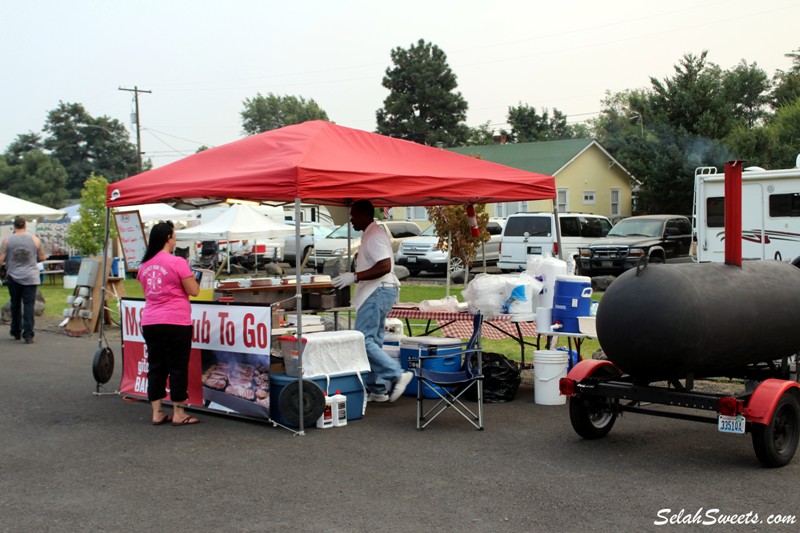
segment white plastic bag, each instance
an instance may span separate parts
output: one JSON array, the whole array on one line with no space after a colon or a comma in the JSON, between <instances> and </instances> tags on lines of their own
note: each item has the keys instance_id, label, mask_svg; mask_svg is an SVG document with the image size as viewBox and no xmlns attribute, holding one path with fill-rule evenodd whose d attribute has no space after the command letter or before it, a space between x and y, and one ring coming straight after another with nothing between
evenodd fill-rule
<instances>
[{"instance_id":1,"label":"white plastic bag","mask_svg":"<svg viewBox=\"0 0 800 533\"><path fill-rule=\"evenodd\" d=\"M462 294L469 304L469 309L473 312L479 312L488 317L496 316L502 313L502 309L505 302L508 297L508 293L506 277L497 275L487 274L479 274L470 282Z\"/></svg>"},{"instance_id":2,"label":"white plastic bag","mask_svg":"<svg viewBox=\"0 0 800 533\"><path fill-rule=\"evenodd\" d=\"M419 310L425 312L460 312L460 307L457 298L453 296L448 296L438 300L424 300L419 303Z\"/></svg>"}]
</instances>

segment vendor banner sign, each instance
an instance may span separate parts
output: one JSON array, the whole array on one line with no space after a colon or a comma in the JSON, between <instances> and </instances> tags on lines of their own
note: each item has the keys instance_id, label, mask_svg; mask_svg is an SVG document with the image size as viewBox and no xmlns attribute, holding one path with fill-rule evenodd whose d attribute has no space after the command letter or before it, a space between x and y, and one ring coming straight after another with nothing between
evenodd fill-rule
<instances>
[{"instance_id":1,"label":"vendor banner sign","mask_svg":"<svg viewBox=\"0 0 800 533\"><path fill-rule=\"evenodd\" d=\"M262 419L269 419L269 381L268 377L271 331L271 309L267 306L237 306L192 302L193 337L189 368L189 394L188 405L215 411ZM145 304L144 300L122 299L121 310L123 357L123 373L120 391L123 395L146 398L147 390L148 354L141 328L141 317Z\"/></svg>"}]
</instances>

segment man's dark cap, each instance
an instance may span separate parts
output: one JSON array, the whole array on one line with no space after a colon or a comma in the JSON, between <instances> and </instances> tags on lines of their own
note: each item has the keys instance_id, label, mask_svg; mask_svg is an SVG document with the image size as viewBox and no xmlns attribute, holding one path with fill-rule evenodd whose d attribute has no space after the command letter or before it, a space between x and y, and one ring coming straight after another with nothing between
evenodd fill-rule
<instances>
[{"instance_id":1,"label":"man's dark cap","mask_svg":"<svg viewBox=\"0 0 800 533\"><path fill-rule=\"evenodd\" d=\"M26 226L26 222L25 218L21 216L16 216L13 223L14 228L18 229L22 229Z\"/></svg>"}]
</instances>

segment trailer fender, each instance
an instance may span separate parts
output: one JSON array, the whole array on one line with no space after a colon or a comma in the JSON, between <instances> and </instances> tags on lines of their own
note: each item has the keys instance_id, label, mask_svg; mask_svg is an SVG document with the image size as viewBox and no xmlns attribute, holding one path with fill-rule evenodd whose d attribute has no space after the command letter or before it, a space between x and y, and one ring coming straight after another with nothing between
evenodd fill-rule
<instances>
[{"instance_id":1,"label":"trailer fender","mask_svg":"<svg viewBox=\"0 0 800 533\"><path fill-rule=\"evenodd\" d=\"M760 383L750 398L742 412L746 419L751 422L763 424L769 424L774 410L779 400L786 391L793 389L800 395L800 386L797 382L771 378Z\"/></svg>"},{"instance_id":2,"label":"trailer fender","mask_svg":"<svg viewBox=\"0 0 800 533\"><path fill-rule=\"evenodd\" d=\"M610 371L612 374L619 375L623 374L611 361L605 360L600 360L588 359L579 362L568 374L567 378L579 382L593 375L599 371Z\"/></svg>"}]
</instances>

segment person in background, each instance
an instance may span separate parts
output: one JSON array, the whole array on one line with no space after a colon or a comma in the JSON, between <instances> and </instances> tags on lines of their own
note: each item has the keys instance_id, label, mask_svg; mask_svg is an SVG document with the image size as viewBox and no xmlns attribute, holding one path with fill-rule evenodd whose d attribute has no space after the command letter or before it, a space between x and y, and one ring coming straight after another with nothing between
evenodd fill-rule
<instances>
[{"instance_id":1,"label":"person in background","mask_svg":"<svg viewBox=\"0 0 800 533\"><path fill-rule=\"evenodd\" d=\"M369 200L358 200L350 207L350 222L355 230L363 231L359 252L357 257L355 273L349 272L343 273L331 280L337 289L346 288L356 283L353 305L356 309L356 318L355 329L364 333L367 354L372 371L366 376L365 383L369 391L368 401L378 402L395 401L401 396L413 377L413 372L403 372L399 363L384 352L382 348L385 332L385 319L397 299L400 283L394 272L394 256L390 241L386 233L374 220L374 206Z\"/></svg>"},{"instance_id":2,"label":"person in background","mask_svg":"<svg viewBox=\"0 0 800 533\"><path fill-rule=\"evenodd\" d=\"M45 256L40 239L35 236L26 233L26 221L24 217L18 215L13 222L13 234L4 240L0 248L0 264L5 262L7 273L7 281L10 298L11 316L10 335L17 340L24 339L26 344L32 344L34 340L34 311L37 289L41 282L38 263L45 260Z\"/></svg>"},{"instance_id":3,"label":"person in background","mask_svg":"<svg viewBox=\"0 0 800 533\"><path fill-rule=\"evenodd\" d=\"M141 316L142 332L147 346L149 363L148 380L148 399L152 406L152 425L160 425L171 422L173 426L196 424L200 420L189 415L183 407L188 397L188 371L192 334L191 308L189 297L199 294L199 284L186 259L172 255L176 242L173 225L169 222L161 222L152 227L146 252L136 277L143 287L146 302ZM170 385L170 398L173 403L173 417L168 416L162 409L162 401L166 396L167 377Z\"/></svg>"}]
</instances>

